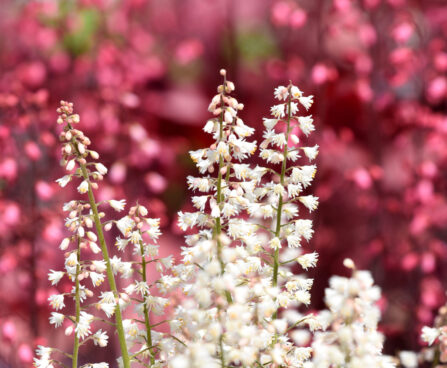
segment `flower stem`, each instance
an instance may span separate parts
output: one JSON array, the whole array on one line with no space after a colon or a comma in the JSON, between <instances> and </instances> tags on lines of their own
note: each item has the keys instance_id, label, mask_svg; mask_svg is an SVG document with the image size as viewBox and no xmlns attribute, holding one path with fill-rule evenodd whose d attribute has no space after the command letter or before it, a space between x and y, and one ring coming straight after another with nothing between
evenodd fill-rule
<instances>
[{"instance_id":1,"label":"flower stem","mask_svg":"<svg viewBox=\"0 0 447 368\"><path fill-rule=\"evenodd\" d=\"M146 332L146 340L148 346L152 348L152 339L151 328L148 309L145 301L144 300L143 309L145 322ZM142 279L145 284L147 282L146 267L147 262L146 261L144 254L144 249L143 244L144 243L140 242L140 250L142 257L141 268L142 266ZM151 367L155 362L155 361L152 350L149 348L150 357L151 363Z\"/></svg>"},{"instance_id":2,"label":"flower stem","mask_svg":"<svg viewBox=\"0 0 447 368\"><path fill-rule=\"evenodd\" d=\"M80 319L80 309L81 311L80 302L80 285L79 276L81 267L80 262L80 255L81 251L80 244L80 239L78 236L77 241L77 261L75 277L75 321L77 326ZM78 364L79 340L77 333L75 333L73 349L72 358L72 368L77 368Z\"/></svg>"},{"instance_id":3,"label":"flower stem","mask_svg":"<svg viewBox=\"0 0 447 368\"><path fill-rule=\"evenodd\" d=\"M221 274L223 274L225 265L222 258L222 243L220 237L222 230L221 217L219 213L219 217L216 218L216 222L214 231L217 243L217 254L218 258L221 268ZM220 154L219 157L218 175L217 184L217 204L220 210L220 205L223 201L222 194L222 170L225 166L224 159L222 154ZM222 111L220 115L219 124L219 144L222 140L223 136L223 131L224 109L223 110L224 102L223 97L224 97L226 85L226 77L224 77L223 90L221 96L221 105ZM232 303L232 298L230 293L227 289L225 292L226 298L228 303ZM227 177L229 174L229 164L227 167Z\"/></svg>"},{"instance_id":4,"label":"flower stem","mask_svg":"<svg viewBox=\"0 0 447 368\"><path fill-rule=\"evenodd\" d=\"M100 220L96 203L86 166L87 165L81 163L80 166L83 177L88 183L88 196L99 240L103 257L106 264L106 268L107 276L110 288L117 300L115 311L115 318L116 324L122 356L124 368L130 368L130 361L124 331L121 310L119 304L119 297L114 276L111 265L107 247L104 236L102 226Z\"/></svg>"},{"instance_id":5,"label":"flower stem","mask_svg":"<svg viewBox=\"0 0 447 368\"><path fill-rule=\"evenodd\" d=\"M437 346L435 350L434 357L432 365L432 368L436 368L438 365L440 361L440 355L441 355L439 346Z\"/></svg>"},{"instance_id":6,"label":"flower stem","mask_svg":"<svg viewBox=\"0 0 447 368\"><path fill-rule=\"evenodd\" d=\"M288 141L290 131L291 109L291 102L290 85L289 87L289 93L287 105L287 127L284 146L283 151L283 159L281 169L280 182L283 187L285 180L285 175L287 168ZM283 203L283 197L282 192L279 196L279 200L277 209L276 220L276 224L275 237L279 238L281 230L281 222ZM273 270L272 283L275 288L278 283L279 257L279 248L274 250L273 265ZM277 319L277 311L273 314L273 318Z\"/></svg>"},{"instance_id":7,"label":"flower stem","mask_svg":"<svg viewBox=\"0 0 447 368\"><path fill-rule=\"evenodd\" d=\"M221 362L221 368L225 368L225 361L223 349L223 335L221 335L219 341L221 354L220 358Z\"/></svg>"}]
</instances>

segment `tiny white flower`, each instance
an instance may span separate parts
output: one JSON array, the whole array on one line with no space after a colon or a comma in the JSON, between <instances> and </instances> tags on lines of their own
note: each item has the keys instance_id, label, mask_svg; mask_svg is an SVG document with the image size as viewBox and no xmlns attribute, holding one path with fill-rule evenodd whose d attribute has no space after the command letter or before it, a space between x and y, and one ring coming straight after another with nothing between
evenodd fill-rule
<instances>
[{"instance_id":1,"label":"tiny white flower","mask_svg":"<svg viewBox=\"0 0 447 368\"><path fill-rule=\"evenodd\" d=\"M140 293L143 298L145 295L149 294L149 286L145 281L135 282L135 286L134 290L139 293Z\"/></svg>"},{"instance_id":2,"label":"tiny white flower","mask_svg":"<svg viewBox=\"0 0 447 368\"><path fill-rule=\"evenodd\" d=\"M124 199L120 200L110 200L108 201L111 207L118 212L120 212L125 208L126 204L126 200Z\"/></svg>"},{"instance_id":3,"label":"tiny white flower","mask_svg":"<svg viewBox=\"0 0 447 368\"><path fill-rule=\"evenodd\" d=\"M64 188L71 180L71 176L69 175L65 175L65 176L56 180L56 181L59 185L60 187Z\"/></svg>"},{"instance_id":4,"label":"tiny white flower","mask_svg":"<svg viewBox=\"0 0 447 368\"><path fill-rule=\"evenodd\" d=\"M311 115L307 116L302 116L298 117L300 128L305 135L308 136L311 132L315 130L315 126L313 124L313 120Z\"/></svg>"},{"instance_id":5,"label":"tiny white flower","mask_svg":"<svg viewBox=\"0 0 447 368\"><path fill-rule=\"evenodd\" d=\"M284 104L280 104L271 107L271 111L272 115L278 119L284 117L285 114L284 109L285 111L285 106Z\"/></svg>"},{"instance_id":6,"label":"tiny white flower","mask_svg":"<svg viewBox=\"0 0 447 368\"><path fill-rule=\"evenodd\" d=\"M129 238L132 244L140 244L141 240L142 242L142 237L139 231L134 231L129 234Z\"/></svg>"},{"instance_id":7,"label":"tiny white flower","mask_svg":"<svg viewBox=\"0 0 447 368\"><path fill-rule=\"evenodd\" d=\"M116 305L115 303L99 303L99 306L100 308L107 316L109 318L113 315L115 311Z\"/></svg>"},{"instance_id":8,"label":"tiny white flower","mask_svg":"<svg viewBox=\"0 0 447 368\"><path fill-rule=\"evenodd\" d=\"M62 294L57 294L50 296L48 299L51 306L53 308L56 310L57 310L61 309L65 307L64 300L64 295Z\"/></svg>"},{"instance_id":9,"label":"tiny white flower","mask_svg":"<svg viewBox=\"0 0 447 368\"><path fill-rule=\"evenodd\" d=\"M98 172L102 175L103 175L107 174L108 170L102 163L95 163L95 167Z\"/></svg>"},{"instance_id":10,"label":"tiny white flower","mask_svg":"<svg viewBox=\"0 0 447 368\"><path fill-rule=\"evenodd\" d=\"M292 86L291 89L291 94L293 99L299 99L302 95L302 91L296 86Z\"/></svg>"},{"instance_id":11,"label":"tiny white flower","mask_svg":"<svg viewBox=\"0 0 447 368\"><path fill-rule=\"evenodd\" d=\"M286 100L288 96L288 91L287 87L282 86L278 86L274 91L274 97L278 99L279 100Z\"/></svg>"},{"instance_id":12,"label":"tiny white flower","mask_svg":"<svg viewBox=\"0 0 447 368\"><path fill-rule=\"evenodd\" d=\"M270 243L270 247L275 250L281 248L281 240L277 237L275 237L271 239Z\"/></svg>"},{"instance_id":13,"label":"tiny white flower","mask_svg":"<svg viewBox=\"0 0 447 368\"><path fill-rule=\"evenodd\" d=\"M193 227L196 223L198 216L196 213L191 213L179 211L178 214L178 224L180 228L184 231L189 227Z\"/></svg>"},{"instance_id":14,"label":"tiny white flower","mask_svg":"<svg viewBox=\"0 0 447 368\"><path fill-rule=\"evenodd\" d=\"M309 212L311 212L317 208L319 203L318 201L318 197L316 197L312 195L307 195L309 196L302 196L298 197L299 201L304 204L305 207L309 209Z\"/></svg>"},{"instance_id":15,"label":"tiny white flower","mask_svg":"<svg viewBox=\"0 0 447 368\"><path fill-rule=\"evenodd\" d=\"M305 97L301 97L300 96L299 101L306 109L307 110L312 106L313 102L313 95Z\"/></svg>"},{"instance_id":16,"label":"tiny white flower","mask_svg":"<svg viewBox=\"0 0 447 368\"><path fill-rule=\"evenodd\" d=\"M308 291L300 289L301 290L297 290L294 295L296 300L306 305L310 304L310 294Z\"/></svg>"},{"instance_id":17,"label":"tiny white flower","mask_svg":"<svg viewBox=\"0 0 447 368\"><path fill-rule=\"evenodd\" d=\"M271 130L275 127L279 120L277 119L263 118L263 122L266 129Z\"/></svg>"},{"instance_id":18,"label":"tiny white flower","mask_svg":"<svg viewBox=\"0 0 447 368\"><path fill-rule=\"evenodd\" d=\"M401 351L399 354L400 361L402 365L406 368L417 368L418 366L418 358L416 353L411 351Z\"/></svg>"},{"instance_id":19,"label":"tiny white flower","mask_svg":"<svg viewBox=\"0 0 447 368\"><path fill-rule=\"evenodd\" d=\"M309 160L310 161L314 160L317 156L319 151L318 150L319 146L317 145L316 145L312 147L304 147L301 149L305 152L304 153Z\"/></svg>"},{"instance_id":20,"label":"tiny white flower","mask_svg":"<svg viewBox=\"0 0 447 368\"><path fill-rule=\"evenodd\" d=\"M104 282L105 278L103 274L94 272L90 272L89 275L91 279L93 286L97 287L101 285Z\"/></svg>"},{"instance_id":21,"label":"tiny white flower","mask_svg":"<svg viewBox=\"0 0 447 368\"><path fill-rule=\"evenodd\" d=\"M213 133L214 129L215 131L216 122L212 120L208 120L203 129L206 133Z\"/></svg>"},{"instance_id":22,"label":"tiny white flower","mask_svg":"<svg viewBox=\"0 0 447 368\"><path fill-rule=\"evenodd\" d=\"M424 326L422 329L422 334L421 336L422 340L426 342L430 345L432 345L437 338L440 334L440 333L439 329L435 328L431 328L427 326Z\"/></svg>"},{"instance_id":23,"label":"tiny white flower","mask_svg":"<svg viewBox=\"0 0 447 368\"><path fill-rule=\"evenodd\" d=\"M64 272L60 271L58 271L50 270L50 272L48 275L48 280L52 282L50 283L53 285L57 285L61 279L64 275Z\"/></svg>"},{"instance_id":24,"label":"tiny white flower","mask_svg":"<svg viewBox=\"0 0 447 368\"><path fill-rule=\"evenodd\" d=\"M65 317L63 314L55 312L52 312L49 321L50 319L50 324L54 324L56 328L61 326L63 322Z\"/></svg>"},{"instance_id":25,"label":"tiny white flower","mask_svg":"<svg viewBox=\"0 0 447 368\"><path fill-rule=\"evenodd\" d=\"M144 217L148 215L148 211L146 207L142 205L138 205L138 213L141 214L139 215Z\"/></svg>"},{"instance_id":26,"label":"tiny white flower","mask_svg":"<svg viewBox=\"0 0 447 368\"><path fill-rule=\"evenodd\" d=\"M297 262L306 270L309 268L311 268L315 267L318 260L318 253L315 252L311 253L305 254L297 258Z\"/></svg>"},{"instance_id":27,"label":"tiny white flower","mask_svg":"<svg viewBox=\"0 0 447 368\"><path fill-rule=\"evenodd\" d=\"M125 216L116 222L116 224L118 228L123 235L127 237L130 233L135 225L135 223L129 216Z\"/></svg>"},{"instance_id":28,"label":"tiny white flower","mask_svg":"<svg viewBox=\"0 0 447 368\"><path fill-rule=\"evenodd\" d=\"M292 116L296 114L299 111L298 104L294 102L291 102L290 107L290 113Z\"/></svg>"},{"instance_id":29,"label":"tiny white flower","mask_svg":"<svg viewBox=\"0 0 447 368\"><path fill-rule=\"evenodd\" d=\"M84 194L88 191L89 187L89 185L87 181L85 180L83 181L82 181L80 185L77 188L78 192L82 194Z\"/></svg>"},{"instance_id":30,"label":"tiny white flower","mask_svg":"<svg viewBox=\"0 0 447 368\"><path fill-rule=\"evenodd\" d=\"M104 347L107 346L108 342L108 336L106 332L100 329L92 336L94 344L100 346L100 347Z\"/></svg>"},{"instance_id":31,"label":"tiny white flower","mask_svg":"<svg viewBox=\"0 0 447 368\"><path fill-rule=\"evenodd\" d=\"M115 245L117 246L118 250L123 251L127 246L129 242L129 240L127 239L125 239L118 237L116 239Z\"/></svg>"},{"instance_id":32,"label":"tiny white flower","mask_svg":"<svg viewBox=\"0 0 447 368\"><path fill-rule=\"evenodd\" d=\"M93 265L95 270L100 273L104 272L106 269L106 262L103 260L94 260L93 262L92 260L92 265Z\"/></svg>"}]
</instances>

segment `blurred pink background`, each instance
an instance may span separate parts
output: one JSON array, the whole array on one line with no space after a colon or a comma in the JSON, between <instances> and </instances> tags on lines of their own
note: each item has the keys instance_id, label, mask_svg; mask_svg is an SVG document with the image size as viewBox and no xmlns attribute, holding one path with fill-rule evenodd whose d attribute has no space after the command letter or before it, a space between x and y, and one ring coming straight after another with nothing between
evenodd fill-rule
<instances>
[{"instance_id":1,"label":"blurred pink background","mask_svg":"<svg viewBox=\"0 0 447 368\"><path fill-rule=\"evenodd\" d=\"M99 199L127 198L129 203L137 199L149 208L153 217L161 217L164 233L162 253L176 252L182 244L182 235L175 223L176 211L189 206L184 176L196 172L186 152L209 144L209 138L200 130L208 117L207 106L220 80L218 70L224 66L236 86L236 97L247 106L242 115L246 123L260 130L273 102L273 87L291 80L308 94L316 95L313 113L318 130L311 141L320 145L315 191L322 203L315 216L316 235L310 246L320 251L319 267L314 271L313 308L322 308L323 291L331 274L343 274L342 259L352 257L360 268L369 268L385 293L381 304L384 315L382 327L387 336L386 353L419 348L418 332L423 324L429 324L444 301L447 278L447 73L447 3L443 0L119 0L22 1L6 0L0 1L0 139L0 367L29 367L36 343L64 346L63 337L48 324L47 296L53 291L46 277L49 268L59 269L63 258L57 247L64 234L62 205L75 191L74 185L61 191L54 181L61 176L55 109L60 99L72 101L81 117L81 126L110 170L98 193ZM114 355L104 349L94 352L99 359ZM93 352L86 348L82 351L86 360Z\"/></svg>"}]
</instances>

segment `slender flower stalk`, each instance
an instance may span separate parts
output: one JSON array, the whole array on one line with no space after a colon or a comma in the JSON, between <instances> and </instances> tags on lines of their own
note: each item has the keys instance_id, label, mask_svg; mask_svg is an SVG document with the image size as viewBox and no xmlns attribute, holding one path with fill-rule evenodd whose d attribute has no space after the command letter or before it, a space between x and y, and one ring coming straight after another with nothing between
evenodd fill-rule
<instances>
[{"instance_id":1,"label":"slender flower stalk","mask_svg":"<svg viewBox=\"0 0 447 368\"><path fill-rule=\"evenodd\" d=\"M106 271L110 289L113 292L115 299L119 300L119 296L114 275L112 269L107 246L105 240L102 226L98 211L97 205L92 188L93 188L86 165L82 160L82 154L78 151L79 154L81 154L80 163L81 170L84 181L88 183L88 197L92 212L93 212L93 218L98 237L101 250L106 266ZM126 342L122 316L121 312L120 303L116 303L115 312L115 321L122 355L122 359L124 368L130 368L130 362L128 350Z\"/></svg>"},{"instance_id":2,"label":"slender flower stalk","mask_svg":"<svg viewBox=\"0 0 447 368\"><path fill-rule=\"evenodd\" d=\"M104 280L102 272L106 270L108 282L114 298L114 306L115 320L122 353L122 363L124 368L130 368L130 362L125 337L121 313L120 304L115 302L119 297L100 218L104 214L99 214L97 204L93 192L99 185L93 180L102 180L103 176L108 171L100 162L92 163L86 163L89 155L94 159L99 159L99 154L87 148L92 142L80 131L72 127L80 121L79 115L73 113L73 104L62 101L61 106L58 110L58 124L64 124L64 129L60 137L63 142L63 162L68 172L72 172L78 164L79 168L75 171L57 180L60 186L64 187L75 177L81 178L81 182L77 188L78 192L82 194L88 193L88 203L81 201L72 201L64 206L65 210L70 211L66 226L76 233L78 241L77 251L70 254L66 262L67 271L75 282L74 292L75 296L76 314L74 319L75 325L75 337L72 361L72 366L76 367L78 363L78 352L81 340L91 334L90 324L96 317L82 310L80 303L87 295L92 297L93 293L80 284L81 273L86 276L90 276L94 287L101 285ZM93 253L102 253L103 261L91 261L91 272L87 271L80 262L81 248L89 246ZM100 329L92 338L96 344L103 346L107 345L107 336ZM66 250L70 243L70 238L66 238L61 244L61 249ZM50 303L57 308L62 300L53 299ZM96 227L96 234L85 229ZM83 214L83 210L88 210L89 214ZM96 171L89 170L92 165ZM99 240L100 247L95 243Z\"/></svg>"},{"instance_id":3,"label":"slender flower stalk","mask_svg":"<svg viewBox=\"0 0 447 368\"><path fill-rule=\"evenodd\" d=\"M81 268L80 266L81 262L81 249L80 245L81 243L79 237L77 240L77 252L76 254L77 260L75 278L75 324L78 325L80 320L81 305L80 304L80 282L79 280ZM78 368L79 339L79 335L75 334L72 357L72 368Z\"/></svg>"},{"instance_id":4,"label":"slender flower stalk","mask_svg":"<svg viewBox=\"0 0 447 368\"><path fill-rule=\"evenodd\" d=\"M148 217L148 211L144 206L137 204L129 209L128 214L115 222L123 238L117 236L115 244L120 251L124 251L129 245L133 245L133 253L140 259L136 262L140 267L138 272L141 276L141 280L136 279L124 289L128 295L136 295L132 299L135 303L136 311L142 319L128 319L124 321L125 329L125 336L128 346L135 346L139 348L131 357L146 366L153 367L158 367L165 363L166 356L160 353L163 348L170 350L170 341L166 341L164 334L155 330L156 327L166 322L151 324L150 316L151 312L157 315L165 314L165 308L168 304L168 299L154 295L156 287L162 295L173 291L180 282L180 278L168 274L167 271L171 269L173 261L171 256L163 258L158 258L158 246L155 244L161 234L159 227L160 220ZM155 282L149 284L147 269L148 265L154 265L160 276Z\"/></svg>"},{"instance_id":5,"label":"slender flower stalk","mask_svg":"<svg viewBox=\"0 0 447 368\"><path fill-rule=\"evenodd\" d=\"M149 311L146 303L143 303L143 309L144 319L146 330L146 340L150 350L152 344L152 335L149 315ZM146 276L147 268L147 263L144 255L145 253L144 249L144 245L142 241L140 241L140 251L142 255L141 260L141 270L142 280L144 284L147 284L147 274ZM152 351L149 350L151 357L150 358L151 364L152 366L155 362ZM149 295L146 290L142 296L145 298ZM141 231L140 234L141 237Z\"/></svg>"},{"instance_id":6,"label":"slender flower stalk","mask_svg":"<svg viewBox=\"0 0 447 368\"><path fill-rule=\"evenodd\" d=\"M89 248L95 254L102 252L97 244L98 236L92 231L95 219L99 221L99 215L94 200L93 205L83 200L73 200L64 204L63 209L68 215L65 221L65 225L72 235L63 239L60 245L60 249L65 252L65 271L50 271L49 279L53 285L57 285L65 275L74 283L71 292L51 295L49 301L52 308L57 311L51 314L50 323L59 328L65 321L68 326L65 330L66 335L74 334L72 355L54 348L38 347L36 354L39 357L34 359L34 365L39 368L52 368L56 365L65 366L63 362L54 358L54 354L61 354L66 358L71 358L73 368L77 368L79 364L79 348L90 340L101 347L107 346L108 338L107 333L101 330L93 331L93 322L101 319L87 312L93 305L83 302L88 298L94 297L94 293L87 286L86 281L90 279L94 288L100 286L105 278L103 273L106 269L105 261L101 260L81 259L81 250ZM90 182L90 177L100 181L107 170L101 163L87 164L86 158L89 153L93 158L98 158L97 153L86 149L90 142L81 131L72 128L72 124L79 123L79 116L73 113L73 105L62 101L59 110L58 124L66 124L60 137L63 142L63 157L62 162L69 174L57 180L59 186L64 187L75 178L80 178L81 182L77 188L79 193L83 194L89 192L93 195L91 189L98 184ZM74 316L66 315L58 311L65 308L66 297L73 297L76 311ZM85 365L93 367L108 367L107 363L97 363ZM87 169L87 165L95 165L96 171L91 172ZM76 249L69 249L72 243L76 243ZM77 164L81 167L73 172ZM98 231L104 240L103 233ZM87 177L83 174L88 173Z\"/></svg>"},{"instance_id":7,"label":"slender flower stalk","mask_svg":"<svg viewBox=\"0 0 447 368\"><path fill-rule=\"evenodd\" d=\"M292 114L291 111L291 106L292 96L290 92L292 85L288 86L287 109L287 124L284 147L282 153L284 158L281 165L280 184L284 187L284 182L287 166L288 143L289 139L290 129L290 122ZM281 192L279 196L278 205L276 213L276 224L275 237L278 238L280 237L281 227L282 211L283 203L283 193ZM278 282L279 256L279 252L280 248L278 246L274 251L274 255L273 260L274 264L273 269L272 283L275 288ZM274 318L277 318L277 313L275 311Z\"/></svg>"}]
</instances>

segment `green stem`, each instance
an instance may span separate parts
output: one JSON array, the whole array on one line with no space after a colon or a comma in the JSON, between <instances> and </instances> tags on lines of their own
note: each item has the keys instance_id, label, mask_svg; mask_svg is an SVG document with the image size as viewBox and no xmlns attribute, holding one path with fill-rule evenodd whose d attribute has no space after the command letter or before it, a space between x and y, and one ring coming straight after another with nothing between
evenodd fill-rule
<instances>
[{"instance_id":1,"label":"green stem","mask_svg":"<svg viewBox=\"0 0 447 368\"><path fill-rule=\"evenodd\" d=\"M432 368L436 368L438 365L440 361L440 349L438 345L435 350L434 359L432 364Z\"/></svg>"},{"instance_id":2,"label":"green stem","mask_svg":"<svg viewBox=\"0 0 447 368\"><path fill-rule=\"evenodd\" d=\"M80 313L81 309L80 302L80 285L79 276L81 267L80 264L80 255L81 251L80 244L80 240L78 236L77 241L77 263L75 277L75 323L77 327L80 319ZM75 334L72 357L72 368L77 368L78 364L79 340L77 333Z\"/></svg>"},{"instance_id":3,"label":"green stem","mask_svg":"<svg viewBox=\"0 0 447 368\"><path fill-rule=\"evenodd\" d=\"M89 177L85 164L80 164L83 177L88 183L88 196L99 240L103 257L106 264L106 270L109 286L114 295L117 300L115 310L115 318L119 341L122 354L123 364L123 368L130 368L130 361L124 331L121 310L119 304L119 297L114 276L111 265L107 247L104 236L102 226L100 220L96 203Z\"/></svg>"},{"instance_id":4,"label":"green stem","mask_svg":"<svg viewBox=\"0 0 447 368\"><path fill-rule=\"evenodd\" d=\"M146 332L147 345L152 348L152 341L151 328L148 309L145 301L144 300L143 309L145 322ZM147 282L146 269L146 260L144 256L144 249L143 244L144 243L140 242L140 250L142 257L141 268L142 266L142 279L145 284ZM151 366L156 363L151 348L149 348L150 358L151 362Z\"/></svg>"},{"instance_id":5,"label":"green stem","mask_svg":"<svg viewBox=\"0 0 447 368\"><path fill-rule=\"evenodd\" d=\"M223 335L221 335L219 341L221 354L220 358L221 362L221 368L225 368L225 361L223 349Z\"/></svg>"},{"instance_id":6,"label":"green stem","mask_svg":"<svg viewBox=\"0 0 447 368\"><path fill-rule=\"evenodd\" d=\"M289 94L287 106L287 129L285 138L285 142L283 150L283 155L284 157L282 162L280 180L281 185L284 186L285 179L285 175L287 168L288 141L290 131L291 109L291 101L290 86L289 88ZM280 237L281 227L281 222L283 202L283 197L282 192L279 197L279 200L276 217L276 224L275 237ZM273 269L272 283L275 288L278 283L279 257L279 248L274 250L273 262L274 260ZM277 310L273 316L275 320L277 317Z\"/></svg>"},{"instance_id":7,"label":"green stem","mask_svg":"<svg viewBox=\"0 0 447 368\"><path fill-rule=\"evenodd\" d=\"M221 268L221 274L225 273L224 272L225 265L222 258L222 243L220 237L222 230L221 218L219 213L219 217L216 218L215 229L214 228L215 237L217 244L217 254L218 258ZM217 182L217 204L220 210L220 205L223 201L222 194L222 170L224 166L224 159L222 155L219 155L218 177ZM223 136L224 104L223 97L225 93L226 83L226 78L224 78L223 91L221 95L221 105L222 111L220 115L219 124L219 144L222 140ZM225 292L227 301L228 303L232 303L232 298L230 293L227 289ZM229 165L227 168L227 175L229 175Z\"/></svg>"}]
</instances>

